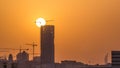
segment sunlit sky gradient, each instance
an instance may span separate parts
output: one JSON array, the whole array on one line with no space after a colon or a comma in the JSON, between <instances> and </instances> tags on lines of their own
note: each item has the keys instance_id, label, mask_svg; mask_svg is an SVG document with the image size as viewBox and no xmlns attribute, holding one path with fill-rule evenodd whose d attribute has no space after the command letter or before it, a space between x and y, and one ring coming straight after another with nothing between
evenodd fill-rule
<instances>
[{"instance_id":1,"label":"sunlit sky gradient","mask_svg":"<svg viewBox=\"0 0 120 68\"><path fill-rule=\"evenodd\" d=\"M120 0L0 0L0 47L3 48L7 47L18 48L20 47L20 45L24 48L31 48L32 50L32 47L24 44L28 43L32 43L34 41L39 45L40 30L39 29L34 23L37 18L42 17L46 19L47 20L53 20L55 21L49 22L46 23L55 25L55 58L56 62L60 62L62 60L75 60L93 64L98 63L102 64L103 62L104 64L104 57L108 52L109 54L110 55L110 51L113 50L120 50ZM38 53L40 48L36 46L36 52ZM0 56L5 55L8 53L4 53L0 52ZM109 55L109 58L110 60L110 56Z\"/></svg>"}]
</instances>

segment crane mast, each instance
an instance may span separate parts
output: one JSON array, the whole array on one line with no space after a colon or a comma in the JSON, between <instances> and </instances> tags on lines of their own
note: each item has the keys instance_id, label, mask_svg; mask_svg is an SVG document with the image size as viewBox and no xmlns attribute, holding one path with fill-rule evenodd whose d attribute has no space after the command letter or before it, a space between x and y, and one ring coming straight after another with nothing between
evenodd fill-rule
<instances>
[{"instance_id":1,"label":"crane mast","mask_svg":"<svg viewBox=\"0 0 120 68\"><path fill-rule=\"evenodd\" d=\"M38 45L33 42L32 44L25 44L27 45L31 45L33 48L33 57L34 59L35 50L35 46L36 46Z\"/></svg>"}]
</instances>

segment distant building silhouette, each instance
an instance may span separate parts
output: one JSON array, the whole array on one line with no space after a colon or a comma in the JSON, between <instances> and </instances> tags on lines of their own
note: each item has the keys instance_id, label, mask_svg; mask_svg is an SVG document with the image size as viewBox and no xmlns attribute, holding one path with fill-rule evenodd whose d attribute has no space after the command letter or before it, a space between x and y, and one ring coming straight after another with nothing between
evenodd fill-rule
<instances>
[{"instance_id":1,"label":"distant building silhouette","mask_svg":"<svg viewBox=\"0 0 120 68\"><path fill-rule=\"evenodd\" d=\"M21 52L17 54L17 62L22 62L29 61L29 54L27 52L23 51L21 54Z\"/></svg>"},{"instance_id":2,"label":"distant building silhouette","mask_svg":"<svg viewBox=\"0 0 120 68\"><path fill-rule=\"evenodd\" d=\"M11 54L9 54L8 59L8 60L11 64L13 61L13 55Z\"/></svg>"},{"instance_id":3,"label":"distant building silhouette","mask_svg":"<svg viewBox=\"0 0 120 68\"><path fill-rule=\"evenodd\" d=\"M53 64L54 62L54 26L52 25L44 25L46 26L42 26L41 29L41 64Z\"/></svg>"},{"instance_id":4,"label":"distant building silhouette","mask_svg":"<svg viewBox=\"0 0 120 68\"><path fill-rule=\"evenodd\" d=\"M84 63L71 60L63 60L65 61L61 61L61 67L59 68L79 68L86 67L86 65Z\"/></svg>"},{"instance_id":5,"label":"distant building silhouette","mask_svg":"<svg viewBox=\"0 0 120 68\"><path fill-rule=\"evenodd\" d=\"M41 29L41 56L37 56L32 59L34 60L29 60L29 54L25 51L21 52L21 51L16 55L16 59L14 62L12 54L9 54L8 60L7 61L6 57L0 57L0 68L115 68L120 68L120 51L112 51L112 67L111 66L111 64L100 65L98 64L93 65L85 64L81 62L78 62L74 60L64 60L60 63L55 63L54 60L54 26L52 25L44 25L46 26L42 26ZM105 60L107 57L106 55Z\"/></svg>"},{"instance_id":6,"label":"distant building silhouette","mask_svg":"<svg viewBox=\"0 0 120 68\"><path fill-rule=\"evenodd\" d=\"M17 66L15 67L20 68L29 68L29 54L25 51L21 52L21 51L17 54L16 58L17 56Z\"/></svg>"},{"instance_id":7,"label":"distant building silhouette","mask_svg":"<svg viewBox=\"0 0 120 68\"><path fill-rule=\"evenodd\" d=\"M120 51L112 51L112 68L120 68Z\"/></svg>"}]
</instances>

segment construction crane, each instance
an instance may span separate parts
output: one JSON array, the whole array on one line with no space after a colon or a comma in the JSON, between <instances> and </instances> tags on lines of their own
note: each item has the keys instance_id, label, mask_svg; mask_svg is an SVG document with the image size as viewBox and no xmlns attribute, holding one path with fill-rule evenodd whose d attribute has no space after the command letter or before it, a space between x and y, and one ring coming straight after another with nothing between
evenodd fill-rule
<instances>
[{"instance_id":1,"label":"construction crane","mask_svg":"<svg viewBox=\"0 0 120 68\"><path fill-rule=\"evenodd\" d=\"M27 45L31 45L33 48L33 57L34 59L34 55L35 53L34 54L35 46L36 46L38 45L33 42L32 44L24 44Z\"/></svg>"},{"instance_id":2,"label":"construction crane","mask_svg":"<svg viewBox=\"0 0 120 68\"><path fill-rule=\"evenodd\" d=\"M35 53L34 51L34 55L39 55L41 53ZM29 55L33 55L33 53L29 53Z\"/></svg>"},{"instance_id":3,"label":"construction crane","mask_svg":"<svg viewBox=\"0 0 120 68\"><path fill-rule=\"evenodd\" d=\"M1 51L0 49L0 52L10 52L8 51Z\"/></svg>"},{"instance_id":4,"label":"construction crane","mask_svg":"<svg viewBox=\"0 0 120 68\"><path fill-rule=\"evenodd\" d=\"M12 50L19 50L20 52L20 54L22 50L27 50L28 51L30 49L26 48L28 49L23 49L20 47L20 49L12 48L0 48L0 50L9 50L7 51Z\"/></svg>"},{"instance_id":5,"label":"construction crane","mask_svg":"<svg viewBox=\"0 0 120 68\"><path fill-rule=\"evenodd\" d=\"M6 56L7 55L3 56L0 56L0 60L4 60L2 59L6 60L7 59Z\"/></svg>"},{"instance_id":6,"label":"construction crane","mask_svg":"<svg viewBox=\"0 0 120 68\"><path fill-rule=\"evenodd\" d=\"M37 27L38 26L41 24L42 26L42 24L41 21L42 23L41 19L45 21L45 23L48 22L55 21L53 20L45 20L42 18L38 18L35 23L36 23Z\"/></svg>"},{"instance_id":7,"label":"construction crane","mask_svg":"<svg viewBox=\"0 0 120 68\"><path fill-rule=\"evenodd\" d=\"M6 59L6 55L7 54L3 53L4 55L5 56L0 56L0 62L2 60L6 60L7 58ZM0 52L7 52L8 54L9 51L4 50L0 50Z\"/></svg>"},{"instance_id":8,"label":"construction crane","mask_svg":"<svg viewBox=\"0 0 120 68\"><path fill-rule=\"evenodd\" d=\"M46 22L50 22L55 20L46 20Z\"/></svg>"},{"instance_id":9,"label":"construction crane","mask_svg":"<svg viewBox=\"0 0 120 68\"><path fill-rule=\"evenodd\" d=\"M7 53L12 50L19 50L21 54L21 51L24 50L30 50L28 49L23 49L20 47L20 49L10 48L0 48L0 52L4 52L8 52ZM7 59L6 56L7 55L3 56L0 56L0 61L2 59L6 60ZM3 53L3 54L4 54L5 53Z\"/></svg>"}]
</instances>

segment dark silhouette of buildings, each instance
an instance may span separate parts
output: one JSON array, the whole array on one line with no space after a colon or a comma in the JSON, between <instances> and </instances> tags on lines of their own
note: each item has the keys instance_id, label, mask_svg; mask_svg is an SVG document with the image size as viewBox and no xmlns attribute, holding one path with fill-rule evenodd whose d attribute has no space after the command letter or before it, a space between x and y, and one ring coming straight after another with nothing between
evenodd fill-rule
<instances>
[{"instance_id":1,"label":"dark silhouette of buildings","mask_svg":"<svg viewBox=\"0 0 120 68\"><path fill-rule=\"evenodd\" d=\"M41 64L54 64L54 26L52 25L44 25L46 26L41 26Z\"/></svg>"},{"instance_id":2,"label":"dark silhouette of buildings","mask_svg":"<svg viewBox=\"0 0 120 68\"><path fill-rule=\"evenodd\" d=\"M17 62L20 62L29 61L29 54L27 52L23 51L24 52L19 52L17 55Z\"/></svg>"},{"instance_id":3,"label":"dark silhouette of buildings","mask_svg":"<svg viewBox=\"0 0 120 68\"><path fill-rule=\"evenodd\" d=\"M13 58L12 54L9 55L8 60L4 57L5 58L0 58L0 68L120 68L120 51L112 51L112 67L111 64L99 65L100 64L93 65L85 64L81 62L79 62L72 60L65 60L60 63L55 63L54 60L54 26L52 25L44 25L46 26L41 26L41 35L40 33L41 39L41 56L37 56L33 58L34 59L30 61L29 58L29 54L25 51L20 52L22 51L20 51L16 56L16 60L13 60Z\"/></svg>"},{"instance_id":4,"label":"dark silhouette of buildings","mask_svg":"<svg viewBox=\"0 0 120 68\"><path fill-rule=\"evenodd\" d=\"M16 56L17 60L16 58L17 63L16 61L17 65L16 68L29 68L29 54L25 51L20 52L22 51L20 51Z\"/></svg>"},{"instance_id":5,"label":"dark silhouette of buildings","mask_svg":"<svg viewBox=\"0 0 120 68\"><path fill-rule=\"evenodd\" d=\"M62 63L54 63L53 60L50 64L50 62L51 60L47 59L49 62L49 63L47 62L43 64L40 63L40 56L38 56L34 57L34 59L30 61L28 57L29 57L29 54L27 52L24 51L20 52L16 55L16 57L18 59L15 60L14 61L11 53L8 57L8 61L6 58L0 59L0 68L116 68L120 68L120 67L117 67L120 65L118 64L119 65L115 64L118 62L119 63L120 55L120 51L114 52L112 50L112 65L114 66L111 66L111 64L100 65L98 64L93 65L85 64L81 62L78 62L74 60L65 60L60 62ZM49 54L46 56L49 57ZM54 59L54 57L51 58Z\"/></svg>"},{"instance_id":6,"label":"dark silhouette of buildings","mask_svg":"<svg viewBox=\"0 0 120 68\"><path fill-rule=\"evenodd\" d=\"M11 54L9 54L8 61L12 63L13 61L13 55Z\"/></svg>"},{"instance_id":7,"label":"dark silhouette of buildings","mask_svg":"<svg viewBox=\"0 0 120 68\"><path fill-rule=\"evenodd\" d=\"M112 68L120 68L120 51L113 51L111 52L112 54Z\"/></svg>"}]
</instances>

